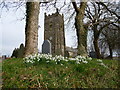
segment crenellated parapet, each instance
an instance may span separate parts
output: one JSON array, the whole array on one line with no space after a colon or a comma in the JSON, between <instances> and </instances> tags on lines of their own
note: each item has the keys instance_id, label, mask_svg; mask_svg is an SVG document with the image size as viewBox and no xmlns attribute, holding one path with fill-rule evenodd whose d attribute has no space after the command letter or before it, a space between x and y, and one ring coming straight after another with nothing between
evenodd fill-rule
<instances>
[{"instance_id":1,"label":"crenellated parapet","mask_svg":"<svg viewBox=\"0 0 120 90\"><path fill-rule=\"evenodd\" d=\"M64 19L64 15L59 13L58 10L59 9L56 9L56 13L48 14L47 16L46 12L44 15L46 19L49 19L57 16L58 17L62 17L63 21Z\"/></svg>"}]
</instances>

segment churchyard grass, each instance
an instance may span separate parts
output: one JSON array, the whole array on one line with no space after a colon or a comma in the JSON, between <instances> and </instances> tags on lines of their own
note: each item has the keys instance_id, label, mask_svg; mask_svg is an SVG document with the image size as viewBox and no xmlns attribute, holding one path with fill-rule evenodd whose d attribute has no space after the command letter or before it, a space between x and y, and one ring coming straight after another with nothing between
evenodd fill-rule
<instances>
[{"instance_id":1,"label":"churchyard grass","mask_svg":"<svg viewBox=\"0 0 120 90\"><path fill-rule=\"evenodd\" d=\"M62 58L62 56L56 57L58 56L55 57L43 55L42 57L40 54L38 59L37 57L39 56L35 55L37 56L31 56L31 58L28 57L27 59L17 58L10 59L6 60L3 60L2 65L2 70L3 88L118 88L119 86L118 66L118 60L102 60L98 59L84 58L79 56L78 58ZM77 59L79 60L74 60ZM33 61L32 63L30 62Z\"/></svg>"}]
</instances>

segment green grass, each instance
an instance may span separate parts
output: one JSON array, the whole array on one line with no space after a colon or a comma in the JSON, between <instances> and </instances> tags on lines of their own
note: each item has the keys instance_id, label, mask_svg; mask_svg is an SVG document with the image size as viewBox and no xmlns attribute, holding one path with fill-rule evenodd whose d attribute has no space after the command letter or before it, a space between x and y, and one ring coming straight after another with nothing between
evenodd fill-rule
<instances>
[{"instance_id":1,"label":"green grass","mask_svg":"<svg viewBox=\"0 0 120 90\"><path fill-rule=\"evenodd\" d=\"M2 70L3 88L119 88L119 84L118 69L118 61L116 60L103 60L104 63L107 67L102 66L98 63L96 59L95 59L91 61L90 60L88 64L81 64L65 63L63 66L54 64L47 64L43 63L36 65L28 65L24 63L23 64L23 59L11 59L7 60L4 60L2 63Z\"/></svg>"}]
</instances>

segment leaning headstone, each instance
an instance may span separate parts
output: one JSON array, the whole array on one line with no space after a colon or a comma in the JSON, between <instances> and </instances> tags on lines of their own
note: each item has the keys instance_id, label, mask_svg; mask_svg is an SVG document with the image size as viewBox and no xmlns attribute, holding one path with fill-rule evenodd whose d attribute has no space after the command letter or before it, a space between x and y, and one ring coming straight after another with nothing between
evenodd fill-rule
<instances>
[{"instance_id":1,"label":"leaning headstone","mask_svg":"<svg viewBox=\"0 0 120 90\"><path fill-rule=\"evenodd\" d=\"M93 58L97 58L97 56L95 52L93 51L92 50L89 54L89 56Z\"/></svg>"},{"instance_id":2,"label":"leaning headstone","mask_svg":"<svg viewBox=\"0 0 120 90\"><path fill-rule=\"evenodd\" d=\"M42 45L42 53L45 54L51 54L51 44L49 40L45 40Z\"/></svg>"}]
</instances>

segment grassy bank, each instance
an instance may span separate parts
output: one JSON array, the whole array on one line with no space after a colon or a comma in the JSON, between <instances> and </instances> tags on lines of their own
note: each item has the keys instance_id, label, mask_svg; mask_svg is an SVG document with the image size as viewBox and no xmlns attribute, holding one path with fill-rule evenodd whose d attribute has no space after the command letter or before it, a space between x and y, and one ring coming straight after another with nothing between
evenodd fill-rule
<instances>
[{"instance_id":1,"label":"grassy bank","mask_svg":"<svg viewBox=\"0 0 120 90\"><path fill-rule=\"evenodd\" d=\"M104 65L100 64L100 62L96 59L94 59L85 64L86 63L76 64L72 63L74 62L64 62L64 65L52 63L44 63L44 62L36 64L27 64L22 62L24 62L23 59L7 59L9 60L4 60L2 63L2 68L3 88L118 88L119 81L118 72L118 61L116 60L103 60L101 61L105 64Z\"/></svg>"}]
</instances>

